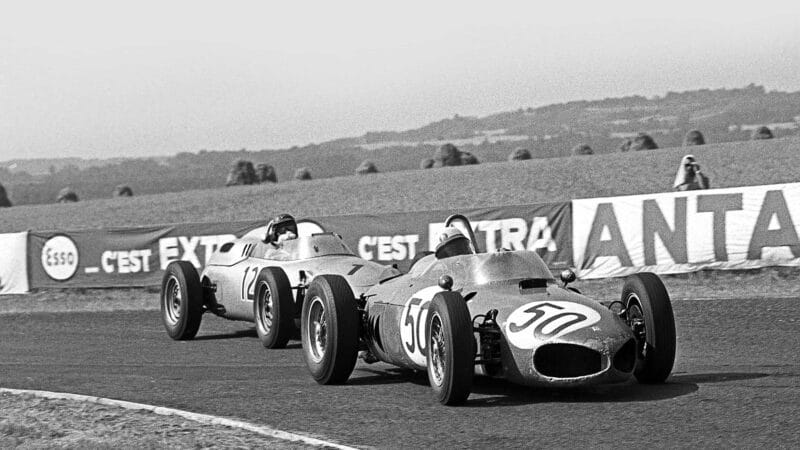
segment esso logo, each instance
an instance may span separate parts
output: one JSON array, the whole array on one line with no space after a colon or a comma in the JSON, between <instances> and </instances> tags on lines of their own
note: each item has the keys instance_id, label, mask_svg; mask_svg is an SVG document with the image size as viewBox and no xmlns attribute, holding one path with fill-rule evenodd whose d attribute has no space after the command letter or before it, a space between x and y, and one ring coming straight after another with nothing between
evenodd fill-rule
<instances>
[{"instance_id":1,"label":"esso logo","mask_svg":"<svg viewBox=\"0 0 800 450\"><path fill-rule=\"evenodd\" d=\"M427 366L427 341L425 336L428 311L431 301L435 294L443 290L437 286L432 286L421 290L414 294L406 303L400 317L400 330L402 345L403 349L408 357L416 364L420 366Z\"/></svg>"},{"instance_id":2,"label":"esso logo","mask_svg":"<svg viewBox=\"0 0 800 450\"><path fill-rule=\"evenodd\" d=\"M539 301L526 304L518 308L510 314L504 328L507 339L513 346L523 349L532 349L543 341L561 336L590 326L600 321L600 314L590 307L577 303L561 301Z\"/></svg>"},{"instance_id":3,"label":"esso logo","mask_svg":"<svg viewBox=\"0 0 800 450\"><path fill-rule=\"evenodd\" d=\"M60 235L51 238L46 241L42 249L41 258L42 267L49 277L57 281L65 281L72 277L76 272L78 267L79 257L78 249L73 240L66 236Z\"/></svg>"}]
</instances>

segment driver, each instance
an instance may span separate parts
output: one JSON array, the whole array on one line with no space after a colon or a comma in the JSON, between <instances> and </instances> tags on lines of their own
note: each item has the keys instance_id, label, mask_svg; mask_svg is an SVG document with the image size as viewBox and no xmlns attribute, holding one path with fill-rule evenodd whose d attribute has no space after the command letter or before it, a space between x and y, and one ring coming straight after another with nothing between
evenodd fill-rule
<instances>
[{"instance_id":1,"label":"driver","mask_svg":"<svg viewBox=\"0 0 800 450\"><path fill-rule=\"evenodd\" d=\"M265 241L277 247L282 243L288 240L295 239L298 237L298 228L294 217L288 214L280 214L268 222Z\"/></svg>"},{"instance_id":2,"label":"driver","mask_svg":"<svg viewBox=\"0 0 800 450\"><path fill-rule=\"evenodd\" d=\"M450 226L445 228L440 237L440 241L435 250L435 258L440 259L460 255L473 254L474 252L469 239L464 235L462 231L455 227Z\"/></svg>"}]
</instances>

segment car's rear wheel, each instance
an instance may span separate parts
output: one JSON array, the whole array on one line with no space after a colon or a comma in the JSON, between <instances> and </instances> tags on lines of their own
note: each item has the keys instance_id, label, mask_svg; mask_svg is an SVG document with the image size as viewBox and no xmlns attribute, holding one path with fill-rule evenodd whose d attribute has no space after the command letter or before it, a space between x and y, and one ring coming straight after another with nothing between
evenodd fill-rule
<instances>
[{"instance_id":1,"label":"car's rear wheel","mask_svg":"<svg viewBox=\"0 0 800 450\"><path fill-rule=\"evenodd\" d=\"M277 267L266 267L260 271L256 281L256 295L253 306L256 330L263 346L270 349L284 348L294 332L294 304L291 287L288 277L282 269Z\"/></svg>"},{"instance_id":2,"label":"car's rear wheel","mask_svg":"<svg viewBox=\"0 0 800 450\"><path fill-rule=\"evenodd\" d=\"M427 370L429 380L438 401L446 405L456 405L465 402L471 391L474 370L475 350L472 323L466 303L459 293L444 291L436 294L431 302L426 323L426 337L428 345Z\"/></svg>"},{"instance_id":3,"label":"car's rear wheel","mask_svg":"<svg viewBox=\"0 0 800 450\"><path fill-rule=\"evenodd\" d=\"M637 337L639 351L634 375L640 383L660 383L665 381L671 372L674 363L676 347L676 335L673 311L668 293L661 279L653 273L639 273L627 277L622 292L622 301L625 306L626 320L633 330Z\"/></svg>"},{"instance_id":4,"label":"car's rear wheel","mask_svg":"<svg viewBox=\"0 0 800 450\"><path fill-rule=\"evenodd\" d=\"M359 314L353 293L345 278L335 275L320 275L313 279L306 292L301 315L301 337L306 364L314 379L321 384L340 384L346 382L354 368L358 354L359 324Z\"/></svg>"},{"instance_id":5,"label":"car's rear wheel","mask_svg":"<svg viewBox=\"0 0 800 450\"><path fill-rule=\"evenodd\" d=\"M169 336L176 340L190 340L195 337L199 329L203 312L203 299L202 290L198 274L194 266L186 261L174 261L168 265L162 278L161 293L161 311L162 321Z\"/></svg>"}]
</instances>

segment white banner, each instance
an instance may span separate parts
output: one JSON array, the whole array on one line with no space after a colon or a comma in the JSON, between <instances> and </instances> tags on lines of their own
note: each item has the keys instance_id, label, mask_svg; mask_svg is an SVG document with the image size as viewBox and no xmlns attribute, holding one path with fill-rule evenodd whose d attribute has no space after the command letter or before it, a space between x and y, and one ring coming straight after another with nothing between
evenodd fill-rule
<instances>
[{"instance_id":1,"label":"white banner","mask_svg":"<svg viewBox=\"0 0 800 450\"><path fill-rule=\"evenodd\" d=\"M0 294L15 294L26 293L29 289L27 267L27 231L18 233L0 234Z\"/></svg>"},{"instance_id":2,"label":"white banner","mask_svg":"<svg viewBox=\"0 0 800 450\"><path fill-rule=\"evenodd\" d=\"M779 265L800 267L800 183L604 198L581 199L572 201L574 261L581 279L622 276L637 272L676 273L696 271L707 268L720 269L745 269Z\"/></svg>"}]
</instances>

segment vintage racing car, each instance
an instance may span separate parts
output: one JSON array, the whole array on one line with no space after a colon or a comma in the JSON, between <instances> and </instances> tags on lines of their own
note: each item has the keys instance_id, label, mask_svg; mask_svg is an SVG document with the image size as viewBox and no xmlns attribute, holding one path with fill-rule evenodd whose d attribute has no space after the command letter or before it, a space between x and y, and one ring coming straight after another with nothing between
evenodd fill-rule
<instances>
[{"instance_id":1,"label":"vintage racing car","mask_svg":"<svg viewBox=\"0 0 800 450\"><path fill-rule=\"evenodd\" d=\"M361 259L354 254L336 233L325 232L302 236L276 244L269 230L264 238L250 235L222 245L210 258L203 272L199 275L193 265L186 261L174 261L167 266L162 280L161 295L161 310L163 323L170 337L176 340L188 340L194 338L199 328L203 314L209 312L227 319L255 322L257 332L263 345L268 348L283 348L296 330L307 281L322 273L340 276L355 295L360 295L379 280L401 273L397 269Z\"/></svg>"},{"instance_id":2,"label":"vintage racing car","mask_svg":"<svg viewBox=\"0 0 800 450\"><path fill-rule=\"evenodd\" d=\"M455 257L439 252L428 255L413 264L408 273L384 279L363 293L353 292L345 278L337 275L320 275L310 282L301 314L301 336L305 361L314 379L321 384L345 383L352 372L360 349L367 362L381 361L407 368L425 370L437 398L442 404L462 404L470 394L474 374L503 377L517 384L547 386L574 386L625 381L635 377L641 383L662 383L672 371L675 354L675 325L669 296L659 277L650 273L635 274L625 279L621 300L600 303L567 286L576 279L573 271L565 270L561 275L562 283L557 283L543 260L533 251L476 252L475 238L467 218L454 214L445 223L468 231L459 233L467 245Z\"/></svg>"}]
</instances>

